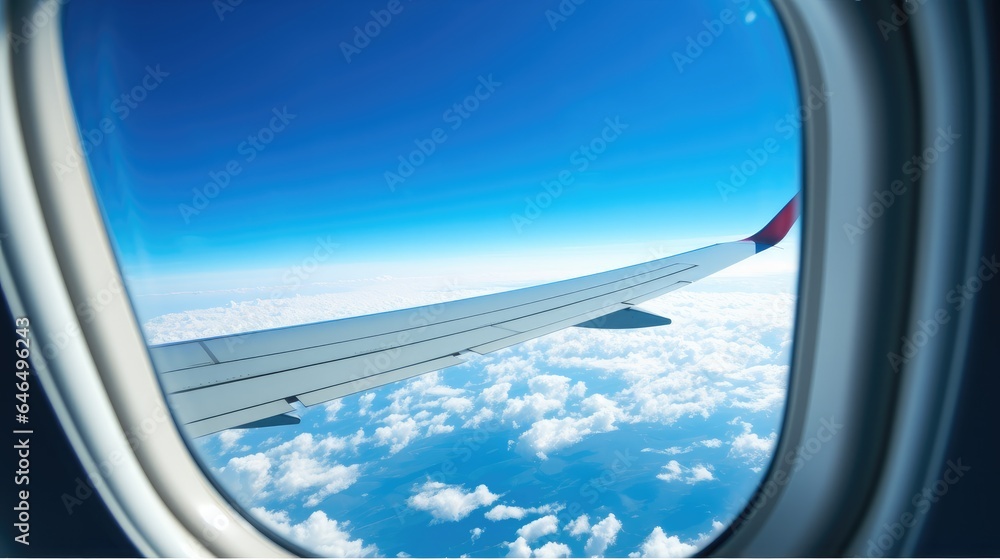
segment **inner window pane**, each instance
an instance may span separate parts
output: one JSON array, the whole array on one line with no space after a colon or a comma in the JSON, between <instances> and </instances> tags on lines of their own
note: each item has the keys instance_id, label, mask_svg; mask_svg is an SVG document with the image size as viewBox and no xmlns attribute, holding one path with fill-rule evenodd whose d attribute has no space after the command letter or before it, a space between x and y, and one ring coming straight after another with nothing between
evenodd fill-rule
<instances>
[{"instance_id":1,"label":"inner window pane","mask_svg":"<svg viewBox=\"0 0 1000 560\"><path fill-rule=\"evenodd\" d=\"M90 174L133 306L150 346L361 316L493 294L638 264L718 243L744 239L765 225L800 189L802 108L787 42L774 9L762 0L571 2L304 1L286 4L218 2L129 3L98 1L65 5L64 46L71 92ZM298 424L227 430L192 439L192 448L210 476L259 524L307 551L329 556L654 556L694 554L740 514L770 464L785 405L799 258L797 225L780 244L710 277L642 304L642 309L671 318L671 325L619 330L571 327L484 355L462 354L459 364L308 407L294 403Z\"/></svg>"}]
</instances>

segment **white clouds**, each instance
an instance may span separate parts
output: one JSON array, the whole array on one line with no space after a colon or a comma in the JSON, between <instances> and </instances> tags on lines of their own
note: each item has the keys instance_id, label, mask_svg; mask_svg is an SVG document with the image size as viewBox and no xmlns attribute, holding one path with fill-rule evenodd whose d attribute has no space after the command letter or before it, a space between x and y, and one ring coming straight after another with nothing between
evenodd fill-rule
<instances>
[{"instance_id":1,"label":"white clouds","mask_svg":"<svg viewBox=\"0 0 1000 560\"><path fill-rule=\"evenodd\" d=\"M742 422L743 432L734 438L729 452L730 456L742 459L756 471L760 470L765 462L771 457L777 437L776 433L772 432L766 437L762 437L752 432L753 427L750 423Z\"/></svg>"},{"instance_id":2,"label":"white clouds","mask_svg":"<svg viewBox=\"0 0 1000 560\"><path fill-rule=\"evenodd\" d=\"M512 386L512 383L502 382L491 386L485 389L481 392L481 396L484 401L489 404L493 404L504 403L508 398L508 393Z\"/></svg>"},{"instance_id":3,"label":"white clouds","mask_svg":"<svg viewBox=\"0 0 1000 560\"><path fill-rule=\"evenodd\" d=\"M219 432L217 436L220 442L220 448L223 453L227 452L235 448L237 443L248 430L242 429L230 429Z\"/></svg>"},{"instance_id":4,"label":"white clouds","mask_svg":"<svg viewBox=\"0 0 1000 560\"><path fill-rule=\"evenodd\" d=\"M497 521L509 519L515 519L519 520L530 514L542 514L557 513L563 509L562 504L548 504L532 508L526 508L501 504L496 506L485 514L486 518L492 521Z\"/></svg>"},{"instance_id":5,"label":"white clouds","mask_svg":"<svg viewBox=\"0 0 1000 560\"><path fill-rule=\"evenodd\" d=\"M347 448L349 442L347 438L334 437L332 436L320 437L310 433L301 433L292 439L276 446L272 448L267 452L269 455L276 456L296 452L309 455L319 454L324 456L336 451L341 451Z\"/></svg>"},{"instance_id":6,"label":"white clouds","mask_svg":"<svg viewBox=\"0 0 1000 560\"><path fill-rule=\"evenodd\" d=\"M532 550L523 537L519 537L515 541L511 542L505 543L508 548L508 553L505 557L514 558L530 558L532 554Z\"/></svg>"},{"instance_id":7,"label":"white clouds","mask_svg":"<svg viewBox=\"0 0 1000 560\"><path fill-rule=\"evenodd\" d=\"M490 361L482 366L484 372L489 378L499 382L511 382L532 377L538 373L533 361L521 356L505 356L504 351L500 351L495 355L503 357L497 361ZM488 360L496 359L491 356Z\"/></svg>"},{"instance_id":8,"label":"white clouds","mask_svg":"<svg viewBox=\"0 0 1000 560\"><path fill-rule=\"evenodd\" d=\"M394 454L398 452L408 445L413 439L417 437L420 431L416 421L412 418L407 417L401 414L392 414L384 420L388 425L380 427L375 430L374 437L377 445L383 446L390 445L390 454Z\"/></svg>"},{"instance_id":9,"label":"white clouds","mask_svg":"<svg viewBox=\"0 0 1000 560\"><path fill-rule=\"evenodd\" d=\"M411 417L404 413L392 413L381 420L385 425L375 429L373 438L377 446L389 446L390 455L396 454L418 438L450 433L455 427L446 423L450 416L444 412L434 415L427 410L423 410Z\"/></svg>"},{"instance_id":10,"label":"white clouds","mask_svg":"<svg viewBox=\"0 0 1000 560\"><path fill-rule=\"evenodd\" d=\"M711 523L711 529L703 533L699 533L697 539L693 542L699 546L707 544L715 537L723 531L726 526L725 524L714 518Z\"/></svg>"},{"instance_id":11,"label":"white clouds","mask_svg":"<svg viewBox=\"0 0 1000 560\"><path fill-rule=\"evenodd\" d=\"M441 405L442 408L447 411L456 414L462 414L471 411L473 407L473 402L471 399L464 397L448 397Z\"/></svg>"},{"instance_id":12,"label":"white clouds","mask_svg":"<svg viewBox=\"0 0 1000 560\"><path fill-rule=\"evenodd\" d=\"M711 465L705 466L707 465L698 464L690 468L690 476L685 480L690 484L694 484L698 482L715 480L711 469Z\"/></svg>"},{"instance_id":13,"label":"white clouds","mask_svg":"<svg viewBox=\"0 0 1000 560\"><path fill-rule=\"evenodd\" d=\"M592 433L588 419L563 418L544 420L534 423L530 429L520 436L520 442L526 445L529 449L534 451L536 456L544 460L548 459L547 453L580 442L587 435Z\"/></svg>"},{"instance_id":14,"label":"white clouds","mask_svg":"<svg viewBox=\"0 0 1000 560\"><path fill-rule=\"evenodd\" d=\"M492 504L499 496L490 492L485 485L480 485L470 492L466 490L464 486L450 485L438 482L428 481L421 486L418 492L407 500L407 504L414 509L428 512L434 518L433 522L457 521L466 517L477 508Z\"/></svg>"},{"instance_id":15,"label":"white clouds","mask_svg":"<svg viewBox=\"0 0 1000 560\"><path fill-rule=\"evenodd\" d=\"M331 455L364 441L363 431L360 431L348 439L330 436L318 437L308 433L303 433L288 441L277 445L265 451L242 457L234 457L219 471L222 484L246 504L253 504L277 491L282 499L305 494L304 506L315 507L328 496L346 489L356 482L361 472L361 465L344 465L330 459Z\"/></svg>"},{"instance_id":16,"label":"white clouds","mask_svg":"<svg viewBox=\"0 0 1000 560\"><path fill-rule=\"evenodd\" d=\"M663 467L664 471L657 475L657 478L669 482L679 480L682 474L682 468L677 460L672 460Z\"/></svg>"},{"instance_id":17,"label":"white clouds","mask_svg":"<svg viewBox=\"0 0 1000 560\"><path fill-rule=\"evenodd\" d=\"M503 413L503 419L506 421L516 421L520 420L529 421L541 419L549 413L562 410L565 404L563 400L548 397L540 393L534 393L519 397L508 400Z\"/></svg>"},{"instance_id":18,"label":"white clouds","mask_svg":"<svg viewBox=\"0 0 1000 560\"><path fill-rule=\"evenodd\" d=\"M639 414L642 420L670 425L682 418L698 416L708 418L725 399L725 393L713 387L705 386L694 387L689 386L703 382L693 374L676 373L657 380L640 380L629 390L637 401ZM683 384L688 386L671 386L675 383L664 382L670 380L671 376L675 378L688 378Z\"/></svg>"},{"instance_id":19,"label":"white clouds","mask_svg":"<svg viewBox=\"0 0 1000 560\"><path fill-rule=\"evenodd\" d=\"M328 557L367 557L379 555L376 545L365 545L361 539L351 540L345 524L329 519L323 511L314 511L304 522L292 524L286 512L274 512L258 507L250 509L252 514L278 533L309 550Z\"/></svg>"},{"instance_id":20,"label":"white clouds","mask_svg":"<svg viewBox=\"0 0 1000 560\"><path fill-rule=\"evenodd\" d=\"M669 536L664 533L661 527L657 526L643 542L640 547L639 552L630 553L628 557L672 558L689 556L695 553L699 548L693 544L683 542L676 536Z\"/></svg>"},{"instance_id":21,"label":"white clouds","mask_svg":"<svg viewBox=\"0 0 1000 560\"><path fill-rule=\"evenodd\" d=\"M363 428L359 428L350 438L347 438L347 441L352 448L356 451L359 446L371 440L366 437Z\"/></svg>"},{"instance_id":22,"label":"white clouds","mask_svg":"<svg viewBox=\"0 0 1000 560\"><path fill-rule=\"evenodd\" d=\"M684 447L676 446L672 446L665 449L661 450L650 448L643 448L640 452L644 452L668 455L676 455L685 454L690 452L694 450L694 446L688 446Z\"/></svg>"},{"instance_id":23,"label":"white clouds","mask_svg":"<svg viewBox=\"0 0 1000 560\"><path fill-rule=\"evenodd\" d=\"M584 550L588 556L602 556L608 547L614 544L618 533L622 527L621 522L616 518L614 514L609 514L606 518L591 527L591 535L586 542Z\"/></svg>"},{"instance_id":24,"label":"white clouds","mask_svg":"<svg viewBox=\"0 0 1000 560\"><path fill-rule=\"evenodd\" d=\"M583 400L581 404L581 410L592 412L589 416L539 420L520 436L520 442L544 461L548 457L547 453L578 443L586 436L593 433L604 433L618 429L615 422L626 417L615 402L598 393Z\"/></svg>"},{"instance_id":25,"label":"white clouds","mask_svg":"<svg viewBox=\"0 0 1000 560\"><path fill-rule=\"evenodd\" d=\"M505 543L509 551L506 556L512 558L528 558L533 556L539 558L550 558L569 557L572 553L568 545L563 543L549 542L536 549L532 550L524 537L520 537L512 542Z\"/></svg>"},{"instance_id":26,"label":"white clouds","mask_svg":"<svg viewBox=\"0 0 1000 560\"><path fill-rule=\"evenodd\" d=\"M697 464L689 468L683 467L677 460L670 460L663 468L663 472L657 475L658 479L668 482L681 481L692 485L701 482L710 481L715 479L713 472L714 468L712 465Z\"/></svg>"},{"instance_id":27,"label":"white clouds","mask_svg":"<svg viewBox=\"0 0 1000 560\"><path fill-rule=\"evenodd\" d=\"M231 458L224 468L220 469L221 479L228 489L244 503L248 503L258 497L263 497L264 491L271 481L270 471L271 465L270 459L264 453L258 453L248 456Z\"/></svg>"},{"instance_id":28,"label":"white clouds","mask_svg":"<svg viewBox=\"0 0 1000 560\"><path fill-rule=\"evenodd\" d=\"M767 314L767 306L794 302L792 297L684 291L651 303L675 320L670 327L625 332L568 329L499 353L477 357L454 370L462 375L432 373L360 395L328 403L314 415L322 423L324 415L338 437L317 435L289 441L267 451L231 460L220 470L228 488L274 509L275 500L295 497L294 507L314 508L334 501L329 496L363 480L375 500L389 476L369 466L381 456L402 453L404 469L409 458L404 450L430 448L445 451L484 427L494 438L482 444L499 460L528 460L541 470L560 468L563 457L597 448L596 441L619 441L615 436L594 436L623 429L622 437L665 431L655 425L677 424L684 439L646 439L671 459L661 470L634 471L647 482L655 477L683 492L719 486L714 481L743 461L757 470L770 458L776 438L766 421L779 417L785 394L790 315ZM467 521L456 527L484 545L514 538L507 548L513 556L569 554L569 547L555 540L571 541L577 554L619 553L615 543L624 523L636 539L646 534L652 525L633 525L632 512L620 519L601 509L588 509L560 529L541 522L557 511L552 504L535 508L496 503L509 488L469 484L470 465L462 463L458 474L445 484L426 483L415 486L406 504L431 516L414 516L406 522ZM636 554L669 551L689 555L698 541L685 542L658 529L649 534ZM520 533L481 538L482 524L514 519ZM218 435L219 450L239 449L250 438L231 433ZM758 425L756 434L749 424L719 427L723 419L742 414ZM300 520L311 512L307 509L288 509ZM552 500L565 499L566 494L538 494ZM503 443L511 439L522 458ZM539 465L532 456L554 461ZM494 533L507 525L489 525ZM714 512L727 519L730 512ZM334 526L346 534L344 524Z\"/></svg>"},{"instance_id":29,"label":"white clouds","mask_svg":"<svg viewBox=\"0 0 1000 560\"><path fill-rule=\"evenodd\" d=\"M728 391L730 406L756 412L775 410L784 402L788 366L784 364L764 364L750 367L727 375L729 379L747 384L734 387Z\"/></svg>"},{"instance_id":30,"label":"white clouds","mask_svg":"<svg viewBox=\"0 0 1000 560\"><path fill-rule=\"evenodd\" d=\"M558 518L554 515L547 515L547 516L537 519L523 526L517 530L517 535L523 538L529 543L543 536L556 533L559 525Z\"/></svg>"},{"instance_id":31,"label":"white clouds","mask_svg":"<svg viewBox=\"0 0 1000 560\"><path fill-rule=\"evenodd\" d=\"M365 416L369 414L375 397L375 393L370 392L364 394L359 397L358 402L359 409L358 410L358 414L361 416Z\"/></svg>"},{"instance_id":32,"label":"white clouds","mask_svg":"<svg viewBox=\"0 0 1000 560\"><path fill-rule=\"evenodd\" d=\"M483 408L465 422L462 427L468 429L468 428L477 429L484 424L494 419L496 415L492 409L487 408Z\"/></svg>"},{"instance_id":33,"label":"white clouds","mask_svg":"<svg viewBox=\"0 0 1000 560\"><path fill-rule=\"evenodd\" d=\"M280 491L288 495L294 495L309 490L317 490L308 496L304 504L307 507L315 507L325 498L330 495L341 491L349 487L357 481L360 469L358 465L345 466L338 464L328 465L313 457L305 456L297 451L283 457L278 466L275 487Z\"/></svg>"},{"instance_id":34,"label":"white clouds","mask_svg":"<svg viewBox=\"0 0 1000 560\"><path fill-rule=\"evenodd\" d=\"M342 409L344 405L342 399L338 399L329 402L324 405L324 407L326 414L326 421L331 422L335 421L337 417L337 413Z\"/></svg>"},{"instance_id":35,"label":"white clouds","mask_svg":"<svg viewBox=\"0 0 1000 560\"><path fill-rule=\"evenodd\" d=\"M441 407L451 400L452 405L467 410L471 410L471 400L467 403L462 401L469 401L462 396L466 391L441 383L441 373L437 371L413 378L391 393L389 397L396 406L395 412L408 409L411 405L418 409L427 409ZM461 398L463 400L452 401L457 398Z\"/></svg>"},{"instance_id":36,"label":"white clouds","mask_svg":"<svg viewBox=\"0 0 1000 560\"><path fill-rule=\"evenodd\" d=\"M457 427L448 421L455 417L463 428L478 428L485 422L493 419L496 413L492 409L483 407L471 418L467 415L475 408L474 399L467 396L468 391L443 383L440 372L433 372L417 377L400 385L392 385L393 390L387 396L390 404L379 410L371 411L366 407L371 404L371 399L361 403L365 413L383 424L374 431L373 440L377 446L388 446L390 455L396 454L418 439L454 432Z\"/></svg>"},{"instance_id":37,"label":"white clouds","mask_svg":"<svg viewBox=\"0 0 1000 560\"><path fill-rule=\"evenodd\" d=\"M536 558L567 558L571 556L571 549L564 543L550 542L532 551Z\"/></svg>"},{"instance_id":38,"label":"white clouds","mask_svg":"<svg viewBox=\"0 0 1000 560\"><path fill-rule=\"evenodd\" d=\"M529 522L517 530L517 540L507 543L510 557L556 557L571 556L571 551L567 545L555 542L550 542L532 550L529 544L543 537L556 534L559 530L559 519L554 515L547 515ZM571 536L581 537L587 535L584 551L589 556L602 556L610 545L614 544L623 525L613 513L591 526L588 516L584 514L569 523L565 528ZM543 506L537 510L552 506Z\"/></svg>"},{"instance_id":39,"label":"white clouds","mask_svg":"<svg viewBox=\"0 0 1000 560\"><path fill-rule=\"evenodd\" d=\"M521 519L525 517L529 511L525 508L503 505L502 504L496 506L485 514L486 518L492 521L496 521L510 519Z\"/></svg>"},{"instance_id":40,"label":"white clouds","mask_svg":"<svg viewBox=\"0 0 1000 560\"><path fill-rule=\"evenodd\" d=\"M559 375L539 375L529 379L528 384L531 391L559 401L565 402L569 395L570 384L571 380L567 377Z\"/></svg>"},{"instance_id":41,"label":"white clouds","mask_svg":"<svg viewBox=\"0 0 1000 560\"><path fill-rule=\"evenodd\" d=\"M567 525L566 530L568 530L571 536L580 536L589 533L590 527L589 519L588 515L585 514L578 517Z\"/></svg>"},{"instance_id":42,"label":"white clouds","mask_svg":"<svg viewBox=\"0 0 1000 560\"><path fill-rule=\"evenodd\" d=\"M675 325L669 328L622 332L591 330L584 332L572 329L561 331L524 345L540 351L530 353L540 367L605 371L627 382L625 392L614 397L631 413L630 421L655 422L669 425L690 417L708 418L722 407L740 408L756 412L776 411L783 403L787 372L787 351L794 298L790 294L744 293L715 293L683 291L647 303L654 312L661 308L673 318Z\"/></svg>"},{"instance_id":43,"label":"white clouds","mask_svg":"<svg viewBox=\"0 0 1000 560\"><path fill-rule=\"evenodd\" d=\"M426 436L431 436L453 432L454 427L445 423L450 416L446 413L441 413L431 417L427 422Z\"/></svg>"},{"instance_id":44,"label":"white clouds","mask_svg":"<svg viewBox=\"0 0 1000 560\"><path fill-rule=\"evenodd\" d=\"M470 536L471 542L474 542L480 538L485 531L484 529L477 527L470 530Z\"/></svg>"}]
</instances>

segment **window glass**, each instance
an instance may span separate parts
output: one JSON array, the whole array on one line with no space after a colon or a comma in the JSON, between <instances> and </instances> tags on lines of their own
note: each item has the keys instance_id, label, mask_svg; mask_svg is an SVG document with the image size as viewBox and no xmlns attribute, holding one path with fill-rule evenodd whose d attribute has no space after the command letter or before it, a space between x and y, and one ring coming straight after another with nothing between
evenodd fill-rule
<instances>
[{"instance_id":1,"label":"window glass","mask_svg":"<svg viewBox=\"0 0 1000 560\"><path fill-rule=\"evenodd\" d=\"M66 4L63 35L67 70L85 158L134 310L150 346L371 314L480 296L606 271L749 236L766 224L801 188L801 127L809 108L799 97L788 46L773 7L759 0L577 2L416 2L400 0L278 3L220 2L86 2ZM308 407L294 403L298 424L225 430L191 440L193 452L224 491L259 524L306 550L329 556L669 556L694 554L740 514L768 468L781 427L790 361L799 249L797 225L782 243L709 277L641 305L672 320L670 325L620 330L566 328L493 353L461 355L464 363Z\"/></svg>"}]
</instances>

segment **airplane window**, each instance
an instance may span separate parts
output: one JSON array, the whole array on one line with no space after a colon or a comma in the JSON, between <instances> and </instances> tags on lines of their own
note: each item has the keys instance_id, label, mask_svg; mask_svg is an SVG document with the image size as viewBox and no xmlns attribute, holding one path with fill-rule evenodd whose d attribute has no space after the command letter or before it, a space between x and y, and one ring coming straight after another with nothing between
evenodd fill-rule
<instances>
[{"instance_id":1,"label":"airplane window","mask_svg":"<svg viewBox=\"0 0 1000 560\"><path fill-rule=\"evenodd\" d=\"M742 513L772 460L786 399L799 261L797 214L803 123L828 92L799 93L788 46L775 11L763 0L550 2L300 2L293 6L220 0L176 3L68 3L63 32L68 77L83 150L54 166L87 165L126 287L175 418L207 473L258 525L305 551L328 556L681 556L695 553Z\"/></svg>"}]
</instances>

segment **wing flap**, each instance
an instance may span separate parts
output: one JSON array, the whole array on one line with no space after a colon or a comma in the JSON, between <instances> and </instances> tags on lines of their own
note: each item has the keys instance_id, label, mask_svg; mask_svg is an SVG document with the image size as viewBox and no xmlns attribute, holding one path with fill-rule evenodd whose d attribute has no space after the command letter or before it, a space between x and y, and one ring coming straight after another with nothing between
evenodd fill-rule
<instances>
[{"instance_id":1,"label":"wing flap","mask_svg":"<svg viewBox=\"0 0 1000 560\"><path fill-rule=\"evenodd\" d=\"M292 369L284 368L270 373L243 378L239 380L206 385L190 390L173 393L172 403L178 416L186 422L230 412L251 406L267 398L276 396L289 397L348 382L372 377L398 369L457 353L471 346L507 336L506 332L489 327L474 330L422 343L388 349L376 353L330 362L317 363ZM233 364L219 364L214 367L233 366Z\"/></svg>"},{"instance_id":2,"label":"wing flap","mask_svg":"<svg viewBox=\"0 0 1000 560\"><path fill-rule=\"evenodd\" d=\"M286 400L272 401L223 414L188 422L183 421L179 412L175 411L190 437L199 437L230 428L251 423L278 415L293 412L293 408Z\"/></svg>"},{"instance_id":3,"label":"wing flap","mask_svg":"<svg viewBox=\"0 0 1000 560\"><path fill-rule=\"evenodd\" d=\"M200 343L196 341L154 347L150 348L150 356L158 372L163 372L213 364L215 362Z\"/></svg>"},{"instance_id":4,"label":"wing flap","mask_svg":"<svg viewBox=\"0 0 1000 560\"><path fill-rule=\"evenodd\" d=\"M453 356L446 357L405 367L378 375L375 379L371 378L364 378L305 393L298 395L298 399L304 406L311 406L384 385L412 377L464 363L464 359Z\"/></svg>"}]
</instances>

